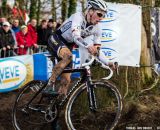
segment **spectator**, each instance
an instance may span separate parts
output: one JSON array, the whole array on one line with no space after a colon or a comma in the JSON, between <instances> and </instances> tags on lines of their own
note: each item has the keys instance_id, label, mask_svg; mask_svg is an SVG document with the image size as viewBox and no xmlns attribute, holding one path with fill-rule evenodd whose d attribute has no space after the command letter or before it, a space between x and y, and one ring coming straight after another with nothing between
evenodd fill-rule
<instances>
[{"instance_id":1,"label":"spectator","mask_svg":"<svg viewBox=\"0 0 160 130\"><path fill-rule=\"evenodd\" d=\"M38 47L37 44L37 37L38 37L36 28L37 22L37 20L36 19L32 19L30 23L29 23L27 27L28 27L28 33L31 35L34 46L35 47L37 48Z\"/></svg>"},{"instance_id":2,"label":"spectator","mask_svg":"<svg viewBox=\"0 0 160 130\"><path fill-rule=\"evenodd\" d=\"M10 29L15 42L14 48L15 47L17 47L17 43L16 36L15 32L11 29L13 28Z\"/></svg>"},{"instance_id":3,"label":"spectator","mask_svg":"<svg viewBox=\"0 0 160 130\"><path fill-rule=\"evenodd\" d=\"M5 23L7 20L5 17L1 17L0 20L0 27L2 27L4 21Z\"/></svg>"},{"instance_id":4,"label":"spectator","mask_svg":"<svg viewBox=\"0 0 160 130\"><path fill-rule=\"evenodd\" d=\"M27 54L27 49L28 51L29 47L34 46L34 43L32 38L28 31L28 27L26 25L22 25L21 28L20 32L17 33L16 36L17 41L19 49L18 50L18 54L21 55Z\"/></svg>"},{"instance_id":5,"label":"spectator","mask_svg":"<svg viewBox=\"0 0 160 130\"><path fill-rule=\"evenodd\" d=\"M13 37L15 41L15 47L17 47L16 32L17 34L20 30L19 24L19 20L18 19L14 19L12 25L12 29L11 30Z\"/></svg>"},{"instance_id":6,"label":"spectator","mask_svg":"<svg viewBox=\"0 0 160 130\"><path fill-rule=\"evenodd\" d=\"M57 29L61 26L62 22L63 22L61 17L60 16L57 20L56 29Z\"/></svg>"},{"instance_id":7,"label":"spectator","mask_svg":"<svg viewBox=\"0 0 160 130\"><path fill-rule=\"evenodd\" d=\"M10 27L10 23L8 22L3 22L2 27L0 30L0 48L2 49L1 56L1 57L5 57L12 56L14 55L13 50L12 50L15 44L15 41L12 34Z\"/></svg>"},{"instance_id":8,"label":"spectator","mask_svg":"<svg viewBox=\"0 0 160 130\"><path fill-rule=\"evenodd\" d=\"M54 21L53 24L53 29L54 31L58 28L56 28L57 26L57 22Z\"/></svg>"},{"instance_id":9,"label":"spectator","mask_svg":"<svg viewBox=\"0 0 160 130\"><path fill-rule=\"evenodd\" d=\"M15 34L12 28L10 26L10 32L11 30L15 43L15 47L17 44ZM2 27L3 22L7 22L7 19L3 17L1 18L0 19L0 27Z\"/></svg>"},{"instance_id":10,"label":"spectator","mask_svg":"<svg viewBox=\"0 0 160 130\"><path fill-rule=\"evenodd\" d=\"M52 34L55 29L56 25L56 22L53 21L53 19L49 19L48 23L48 27L47 28L50 34Z\"/></svg>"},{"instance_id":11,"label":"spectator","mask_svg":"<svg viewBox=\"0 0 160 130\"><path fill-rule=\"evenodd\" d=\"M20 31L19 24L19 20L17 19L15 19L13 20L12 29L15 33L15 34Z\"/></svg>"},{"instance_id":12,"label":"spectator","mask_svg":"<svg viewBox=\"0 0 160 130\"><path fill-rule=\"evenodd\" d=\"M49 35L49 31L47 29L47 21L46 20L42 20L41 23L42 24L38 27L37 31L38 35L38 44L41 45L47 45Z\"/></svg>"}]
</instances>

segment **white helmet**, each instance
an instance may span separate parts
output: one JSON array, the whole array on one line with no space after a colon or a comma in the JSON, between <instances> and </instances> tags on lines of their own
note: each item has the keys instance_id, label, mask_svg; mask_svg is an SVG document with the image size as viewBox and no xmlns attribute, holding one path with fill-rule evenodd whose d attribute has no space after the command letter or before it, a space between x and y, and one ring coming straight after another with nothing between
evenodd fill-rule
<instances>
[{"instance_id":1,"label":"white helmet","mask_svg":"<svg viewBox=\"0 0 160 130\"><path fill-rule=\"evenodd\" d=\"M88 9L93 8L99 10L101 10L107 12L107 5L105 1L101 0L88 0L87 5L87 7Z\"/></svg>"}]
</instances>

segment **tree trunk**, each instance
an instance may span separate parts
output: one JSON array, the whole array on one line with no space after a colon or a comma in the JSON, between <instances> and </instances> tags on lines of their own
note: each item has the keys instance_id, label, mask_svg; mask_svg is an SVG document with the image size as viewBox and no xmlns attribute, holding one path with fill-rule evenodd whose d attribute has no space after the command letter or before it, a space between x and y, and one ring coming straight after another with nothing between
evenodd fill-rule
<instances>
[{"instance_id":1,"label":"tree trunk","mask_svg":"<svg viewBox=\"0 0 160 130\"><path fill-rule=\"evenodd\" d=\"M38 2L37 13L37 25L39 25L40 19L41 10L40 12L41 6L41 0L36 1Z\"/></svg>"},{"instance_id":2,"label":"tree trunk","mask_svg":"<svg viewBox=\"0 0 160 130\"><path fill-rule=\"evenodd\" d=\"M55 5L55 0L52 0L52 17L55 22L57 18Z\"/></svg>"},{"instance_id":3,"label":"tree trunk","mask_svg":"<svg viewBox=\"0 0 160 130\"><path fill-rule=\"evenodd\" d=\"M62 4L61 11L62 21L66 21L65 20L67 16L67 0L62 0Z\"/></svg>"},{"instance_id":4,"label":"tree trunk","mask_svg":"<svg viewBox=\"0 0 160 130\"><path fill-rule=\"evenodd\" d=\"M77 0L69 0L69 5L68 12L68 16L69 18L72 14L76 12Z\"/></svg>"},{"instance_id":5,"label":"tree trunk","mask_svg":"<svg viewBox=\"0 0 160 130\"><path fill-rule=\"evenodd\" d=\"M139 63L143 66L144 66L142 69L142 80L145 84L146 77L147 79L150 78L148 79L152 78L151 67L145 67L146 66L150 66L151 64L150 50L151 49L147 47L147 35L144 27L142 24L142 43L141 58L141 63Z\"/></svg>"},{"instance_id":6,"label":"tree trunk","mask_svg":"<svg viewBox=\"0 0 160 130\"><path fill-rule=\"evenodd\" d=\"M155 0L155 5L156 7L160 7L160 0Z\"/></svg>"},{"instance_id":7,"label":"tree trunk","mask_svg":"<svg viewBox=\"0 0 160 130\"><path fill-rule=\"evenodd\" d=\"M84 11L85 7L85 0L81 0L80 3L81 1L82 11Z\"/></svg>"},{"instance_id":8,"label":"tree trunk","mask_svg":"<svg viewBox=\"0 0 160 130\"><path fill-rule=\"evenodd\" d=\"M37 0L31 0L30 11L30 16L29 14L30 19L36 18L37 4Z\"/></svg>"},{"instance_id":9,"label":"tree trunk","mask_svg":"<svg viewBox=\"0 0 160 130\"><path fill-rule=\"evenodd\" d=\"M1 9L2 7L1 11L1 15L2 17L6 17L7 13L7 7L6 9L7 0L2 0L2 5Z\"/></svg>"}]
</instances>

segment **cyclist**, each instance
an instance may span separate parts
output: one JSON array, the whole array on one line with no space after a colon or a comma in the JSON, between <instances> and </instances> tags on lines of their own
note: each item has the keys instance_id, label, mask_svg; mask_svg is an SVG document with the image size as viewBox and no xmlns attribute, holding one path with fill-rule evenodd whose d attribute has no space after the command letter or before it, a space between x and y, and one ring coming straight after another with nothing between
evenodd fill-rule
<instances>
[{"instance_id":1,"label":"cyclist","mask_svg":"<svg viewBox=\"0 0 160 130\"><path fill-rule=\"evenodd\" d=\"M84 40L85 37L92 35L94 36L94 43L96 44L100 43L100 33L98 25L99 21L103 19L104 18L107 11L107 6L105 1L101 0L88 0L87 3L87 7L84 12L78 12L74 14L71 15L50 37L48 41L48 49L51 54L57 58L59 62L54 66L51 77L50 78L46 88L43 92L49 93L50 88L54 88L55 81L56 79L62 72L67 66L72 68L72 62L71 64L72 59L72 55L71 50L74 44L76 44L83 47L88 49L88 52L94 55L97 53L97 48L96 46L87 44ZM61 84L58 93L66 95L70 81L70 73L65 73L61 75Z\"/></svg>"}]
</instances>

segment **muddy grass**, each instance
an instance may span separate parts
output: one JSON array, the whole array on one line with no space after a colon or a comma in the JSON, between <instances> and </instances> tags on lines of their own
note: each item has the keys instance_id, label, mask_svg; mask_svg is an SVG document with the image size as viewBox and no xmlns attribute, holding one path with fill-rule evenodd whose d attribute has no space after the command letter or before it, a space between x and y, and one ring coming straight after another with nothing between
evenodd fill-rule
<instances>
[{"instance_id":1,"label":"muddy grass","mask_svg":"<svg viewBox=\"0 0 160 130\"><path fill-rule=\"evenodd\" d=\"M144 94L137 97L136 96L136 100L132 101L131 100L125 101L123 114L121 119L116 130L134 130L132 129L139 130L160 130L160 95L160 90L158 90L159 92L156 94L151 92L147 92Z\"/></svg>"},{"instance_id":2,"label":"muddy grass","mask_svg":"<svg viewBox=\"0 0 160 130\"><path fill-rule=\"evenodd\" d=\"M160 130L160 94L159 93L147 92L135 98L131 102L131 99L127 99L124 103L124 108L123 112L122 117L116 129L117 130L134 130L132 129L139 130ZM11 114L12 108L17 92L18 91L13 91L15 92L12 92L0 94L0 130L14 130L12 123ZM44 126L44 130L48 130L52 128L45 129L47 128L45 127ZM160 90L160 89L158 90L159 92ZM41 129L42 130L43 130L43 128Z\"/></svg>"}]
</instances>

